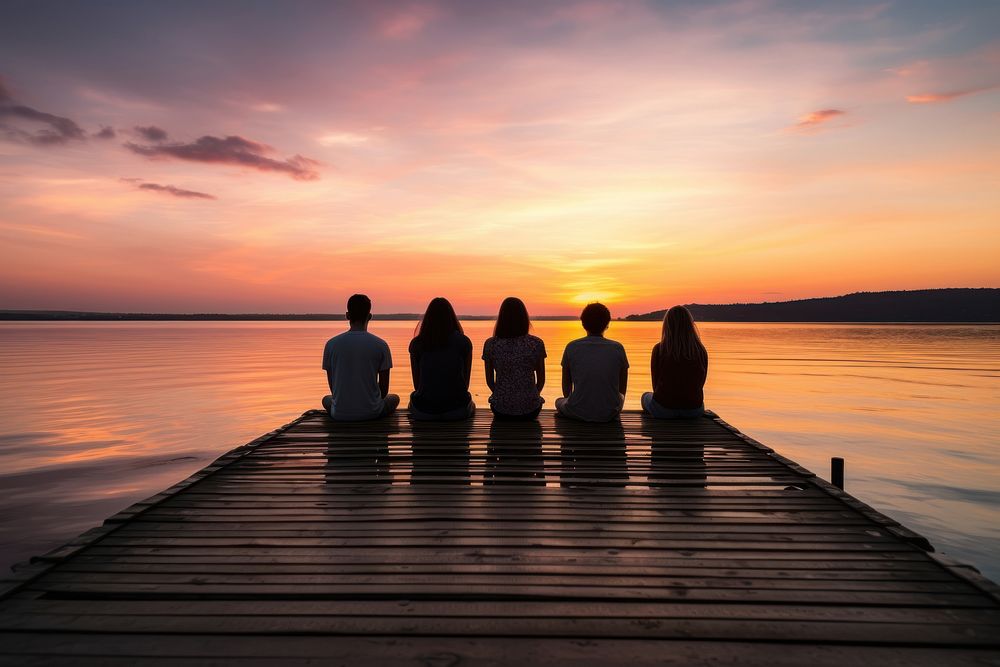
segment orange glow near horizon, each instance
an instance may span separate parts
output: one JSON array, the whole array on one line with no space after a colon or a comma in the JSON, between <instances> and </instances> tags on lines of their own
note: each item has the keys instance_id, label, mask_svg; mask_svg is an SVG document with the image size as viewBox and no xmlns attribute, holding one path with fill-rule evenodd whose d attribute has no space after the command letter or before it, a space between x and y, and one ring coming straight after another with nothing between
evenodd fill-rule
<instances>
[{"instance_id":1,"label":"orange glow near horizon","mask_svg":"<svg viewBox=\"0 0 1000 667\"><path fill-rule=\"evenodd\" d=\"M605 300L618 316L692 302L773 301L872 290L1000 286L1000 88L1000 39L983 31L998 12L976 3L921 13L900 4L845 3L800 11L754 2L666 3L567 2L479 7L447 2L343 4L289 16L280 5L230 16L220 7L90 7L85 18L19 9L0 29L0 307L2 308L180 312L339 312L351 292L370 293L379 312L416 312L437 294L449 297L463 314L489 314L507 294L522 296L534 314L573 314L587 301ZM36 23L55 20L87 25L82 44L27 39ZM37 114L56 115L72 124L55 125ZM191 23L217 26L191 35Z\"/></svg>"}]
</instances>

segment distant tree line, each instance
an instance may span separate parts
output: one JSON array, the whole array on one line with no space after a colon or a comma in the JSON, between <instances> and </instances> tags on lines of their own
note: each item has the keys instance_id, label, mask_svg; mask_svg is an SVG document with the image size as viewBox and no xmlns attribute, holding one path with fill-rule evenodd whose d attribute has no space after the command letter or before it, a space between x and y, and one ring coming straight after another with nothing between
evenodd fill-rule
<instances>
[{"instance_id":1,"label":"distant tree line","mask_svg":"<svg viewBox=\"0 0 1000 667\"><path fill-rule=\"evenodd\" d=\"M1000 322L1000 289L984 288L950 288L907 291L861 292L842 296L778 302L728 304L724 305L686 304L697 321L763 322ZM660 321L666 309L624 318L631 321Z\"/></svg>"}]
</instances>

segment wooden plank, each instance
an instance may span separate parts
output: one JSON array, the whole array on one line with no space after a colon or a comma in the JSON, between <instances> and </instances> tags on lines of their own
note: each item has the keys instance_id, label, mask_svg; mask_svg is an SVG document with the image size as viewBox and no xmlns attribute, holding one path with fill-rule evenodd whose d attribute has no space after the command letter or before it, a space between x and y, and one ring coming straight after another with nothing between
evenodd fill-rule
<instances>
[{"instance_id":1,"label":"wooden plank","mask_svg":"<svg viewBox=\"0 0 1000 667\"><path fill-rule=\"evenodd\" d=\"M914 549L910 545L888 538L846 542L814 536L807 536L801 539L784 535L756 535L751 539L734 536L714 536L707 539L697 539L697 535L676 538L666 535L656 538L621 538L596 533L588 535L585 539L552 535L536 536L519 535L503 536L466 536L436 535L402 536L391 535L349 538L308 538L292 537L270 538L264 537L216 536L200 538L188 537L133 537L112 535L101 541L102 546L178 548L194 547L245 548L259 547L336 549L381 547L396 548L423 548L446 547L477 548L510 547L555 548L578 548L583 540L592 549L647 550L720 550L730 548L746 550L760 549L779 551L860 551L868 553L880 551L908 551Z\"/></svg>"},{"instance_id":2,"label":"wooden plank","mask_svg":"<svg viewBox=\"0 0 1000 667\"><path fill-rule=\"evenodd\" d=\"M52 614L193 616L395 616L521 618L682 618L691 619L848 621L878 623L964 623L993 626L1000 623L1000 610L993 608L936 608L828 605L779 605L747 603L736 605L689 602L600 602L440 600L273 600L265 601L241 599L220 601L204 600L193 606L190 600L37 600L10 600L4 605L5 613L48 615Z\"/></svg>"},{"instance_id":3,"label":"wooden plank","mask_svg":"<svg viewBox=\"0 0 1000 667\"><path fill-rule=\"evenodd\" d=\"M346 573L297 574L287 573L183 573L106 571L100 572L67 572L60 569L52 572L42 581L34 582L33 589L56 590L67 584L145 584L223 586L287 585L291 591L300 586L350 586L362 582L377 582L378 587L418 585L424 587L450 587L454 585L487 586L540 586L567 587L578 586L612 588L647 586L653 588L698 588L794 590L891 591L898 592L975 594L974 588L950 578L929 580L922 577L900 580L820 580L779 577L756 578L751 576L705 577L688 572L679 575L586 573L538 573L478 570L468 573L457 571L438 573L431 572L377 573L378 577Z\"/></svg>"},{"instance_id":4,"label":"wooden plank","mask_svg":"<svg viewBox=\"0 0 1000 667\"><path fill-rule=\"evenodd\" d=\"M701 568L725 571L748 569L759 571L804 571L823 577L830 573L870 573L877 577L913 571L941 572L941 568L928 563L922 555L913 552L902 559L899 554L890 554L893 558L880 557L866 558L839 558L835 560L822 560L822 555L804 554L800 559L775 557L765 554L735 558L686 556L682 557L623 557L607 555L600 551L583 556L546 555L542 552L513 556L507 554L478 552L474 554L435 551L430 554L419 552L364 554L353 552L347 555L332 553L320 556L297 555L275 556L239 554L208 555L124 554L95 553L96 548L60 564L59 569L137 564L186 566L191 565L225 565L252 570L256 565L273 572L276 567L317 567L325 571L347 567L395 568L454 568L459 572L463 567L487 569L512 564L517 568L554 567L564 571L569 563L576 569L584 570L589 567L607 567L617 572L641 570L645 568L664 569L678 569ZM382 556L377 562L373 556Z\"/></svg>"},{"instance_id":5,"label":"wooden plank","mask_svg":"<svg viewBox=\"0 0 1000 667\"><path fill-rule=\"evenodd\" d=\"M89 561L77 558L61 565L52 573L173 573L197 576L208 574L262 575L319 574L382 575L386 573L403 573L416 575L473 573L479 575L523 576L529 574L562 574L567 570L564 563L531 564L443 563L408 564L397 563L338 564L332 568L330 563L248 563L242 560L228 563L208 563L174 562L181 559L168 559L158 563ZM695 567L631 565L626 562L611 565L598 563L574 564L573 576L632 576L715 577L727 579L772 579L788 581L799 579L830 581L926 581L954 582L953 578L938 568L920 563L907 568L877 569L845 569L834 565L821 569L805 567L795 568L761 567L757 568L715 567Z\"/></svg>"},{"instance_id":6,"label":"wooden plank","mask_svg":"<svg viewBox=\"0 0 1000 667\"><path fill-rule=\"evenodd\" d=\"M702 588L690 586L655 587L571 586L532 585L525 583L515 586L458 583L450 585L418 584L379 585L372 584L313 585L294 588L286 584L267 585L205 584L45 583L40 581L23 590L41 594L47 599L179 599L198 600L249 597L256 599L442 599L574 600L691 601L712 601L728 603L767 602L778 604L815 604L880 605L957 608L992 608L992 601L977 593L817 590L754 588Z\"/></svg>"},{"instance_id":7,"label":"wooden plank","mask_svg":"<svg viewBox=\"0 0 1000 667\"><path fill-rule=\"evenodd\" d=\"M435 636L422 637L355 635L321 636L272 636L263 641L250 641L239 635L112 634L7 632L0 634L0 655L28 655L40 658L61 657L71 659L64 664L79 664L78 657L122 658L124 662L140 658L149 665L152 658L167 662L179 659L205 663L206 659L239 661L252 660L274 660L276 664L306 664L307 660L346 665L495 665L499 662L529 664L567 664L602 667L610 664L662 665L666 654L675 664L698 665L773 665L777 667L800 667L804 665L840 667L846 664L878 664L882 667L973 665L980 667L996 659L995 650L915 648L911 646L842 646L820 643L702 641L637 639L633 640L608 639L522 638L512 641L501 638L486 638Z\"/></svg>"},{"instance_id":8,"label":"wooden plank","mask_svg":"<svg viewBox=\"0 0 1000 667\"><path fill-rule=\"evenodd\" d=\"M387 615L383 616L223 616L213 617L177 615L165 616L120 614L116 615L49 614L0 617L0 624L14 631L51 631L119 634L165 632L196 635L219 634L262 636L295 634L322 635L363 635L509 637L525 638L550 636L613 639L686 639L694 635L705 641L781 641L792 633L802 642L889 644L907 644L913 646L953 646L957 642L967 646L1000 647L1000 624L938 623L870 623L866 621L851 621L771 620L663 618L646 616L623 618L480 617L457 620L452 616L440 617Z\"/></svg>"},{"instance_id":9,"label":"wooden plank","mask_svg":"<svg viewBox=\"0 0 1000 667\"><path fill-rule=\"evenodd\" d=\"M98 544L87 549L85 554L100 556L184 556L203 557L210 556L263 557L326 558L340 554L355 561L391 561L416 562L429 559L441 562L462 562L505 559L514 562L521 562L540 556L559 559L571 564L583 558L606 558L610 562L618 562L623 559L639 562L673 559L711 560L716 559L754 559L774 561L791 560L842 561L855 561L884 563L890 561L917 562L924 563L928 560L926 555L912 548L895 551L804 551L736 548L726 549L648 549L638 548L626 550L578 546L565 548L534 546L494 546L487 548L445 548L399 550L390 545L386 548L358 548L336 551L326 548L292 547L279 546L229 547L198 546L154 547L144 546L114 547Z\"/></svg>"},{"instance_id":10,"label":"wooden plank","mask_svg":"<svg viewBox=\"0 0 1000 667\"><path fill-rule=\"evenodd\" d=\"M545 521L496 521L486 517L463 517L459 520L447 521L438 516L430 517L401 517L328 521L277 519L248 522L238 517L230 517L184 521L137 521L125 528L117 535L130 537L228 535L237 533L258 536L316 537L419 534L442 531L451 534L500 536L510 534L552 533L564 537L570 534L585 536L597 532L618 537L654 538L668 531L674 534L695 534L701 537L711 536L715 539L736 534L757 535L771 535L778 531L785 535L806 535L835 538L839 541L869 541L873 537L887 537L888 533L864 524L846 524L782 522L764 520L742 523L732 519L721 518L712 524L712 532L706 532L704 523L669 521L610 522L604 525L594 520L561 520L554 516Z\"/></svg>"}]
</instances>

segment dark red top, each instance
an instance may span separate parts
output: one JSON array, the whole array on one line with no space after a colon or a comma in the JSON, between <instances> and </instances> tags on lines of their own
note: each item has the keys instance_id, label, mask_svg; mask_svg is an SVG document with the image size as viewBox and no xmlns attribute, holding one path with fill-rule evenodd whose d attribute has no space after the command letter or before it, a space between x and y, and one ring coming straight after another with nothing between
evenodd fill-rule
<instances>
[{"instance_id":1,"label":"dark red top","mask_svg":"<svg viewBox=\"0 0 1000 667\"><path fill-rule=\"evenodd\" d=\"M653 368L658 370L653 396L656 402L666 409L694 409L702 407L704 403L703 388L707 377L708 361L707 354L700 360L661 358L659 342L653 347L651 364Z\"/></svg>"}]
</instances>

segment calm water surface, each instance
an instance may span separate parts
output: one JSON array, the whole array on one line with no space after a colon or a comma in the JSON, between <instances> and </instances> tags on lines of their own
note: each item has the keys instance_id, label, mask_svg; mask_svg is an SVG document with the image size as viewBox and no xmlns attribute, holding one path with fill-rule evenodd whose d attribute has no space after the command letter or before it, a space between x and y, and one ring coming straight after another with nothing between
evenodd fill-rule
<instances>
[{"instance_id":1,"label":"calm water surface","mask_svg":"<svg viewBox=\"0 0 1000 667\"><path fill-rule=\"evenodd\" d=\"M0 568L57 546L123 507L159 491L207 464L220 454L317 406L326 384L320 365L323 342L344 327L338 322L134 323L1 323L0 334ZM705 324L700 326L712 360L705 400L721 417L828 479L830 456L846 457L848 491L931 539L939 550L975 565L994 580L1000 580L1000 326ZM608 335L623 342L632 365L627 407L638 408L639 393L649 388L649 350L660 334L656 323L614 323ZM559 360L565 344L582 333L576 322L538 322L535 329L549 349L546 408L559 393ZM407 349L413 322L376 322L372 330L390 343L395 363L391 390L404 396L410 391ZM474 399L485 408L488 396L481 364L475 364L472 379ZM478 352L491 329L490 322L468 322L465 327Z\"/></svg>"}]
</instances>

